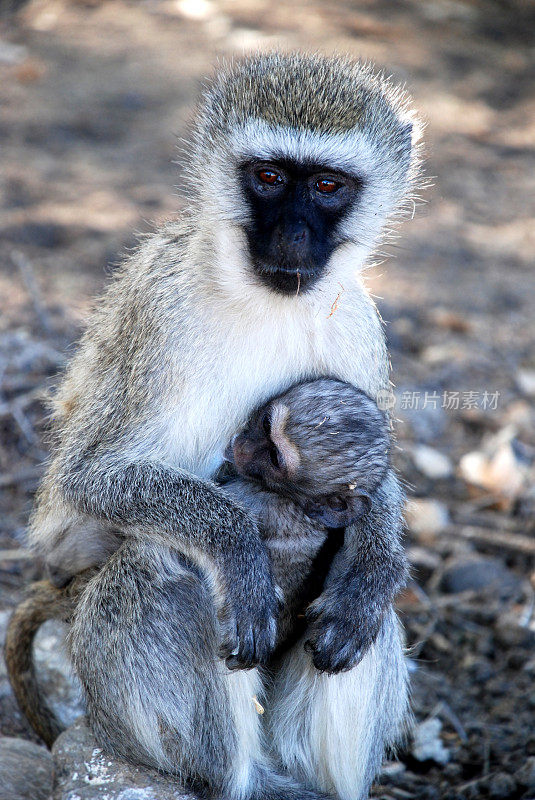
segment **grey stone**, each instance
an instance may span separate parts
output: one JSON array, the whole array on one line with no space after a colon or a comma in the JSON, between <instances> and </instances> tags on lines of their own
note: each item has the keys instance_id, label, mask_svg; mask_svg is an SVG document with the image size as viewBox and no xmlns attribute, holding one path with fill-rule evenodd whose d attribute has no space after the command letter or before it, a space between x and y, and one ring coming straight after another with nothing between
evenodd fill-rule
<instances>
[{"instance_id":1,"label":"grey stone","mask_svg":"<svg viewBox=\"0 0 535 800\"><path fill-rule=\"evenodd\" d=\"M457 559L446 568L442 581L442 587L445 592L453 594L471 590L475 591L492 590L504 598L509 598L518 593L521 587L521 580L504 566L498 559L490 558L464 558Z\"/></svg>"},{"instance_id":2,"label":"grey stone","mask_svg":"<svg viewBox=\"0 0 535 800\"><path fill-rule=\"evenodd\" d=\"M449 762L450 754L440 738L440 734L442 727L442 722L437 718L431 718L415 726L413 733L413 744L411 752L413 756L416 760L421 762L430 761L443 765Z\"/></svg>"},{"instance_id":3,"label":"grey stone","mask_svg":"<svg viewBox=\"0 0 535 800\"><path fill-rule=\"evenodd\" d=\"M430 498L416 498L408 500L405 507L405 516L407 524L412 534L420 541L427 543L434 540L436 536L442 533L449 523L449 512L447 506L442 502L438 500Z\"/></svg>"},{"instance_id":4,"label":"grey stone","mask_svg":"<svg viewBox=\"0 0 535 800\"><path fill-rule=\"evenodd\" d=\"M517 772L515 777L520 784L530 790L535 791L535 757L532 756L528 758L519 771Z\"/></svg>"},{"instance_id":5,"label":"grey stone","mask_svg":"<svg viewBox=\"0 0 535 800\"><path fill-rule=\"evenodd\" d=\"M502 772L500 772L489 779L488 788L489 797L496 800L500 800L511 797L515 793L516 787L516 782L511 776Z\"/></svg>"},{"instance_id":6,"label":"grey stone","mask_svg":"<svg viewBox=\"0 0 535 800\"><path fill-rule=\"evenodd\" d=\"M453 464L448 456L432 447L422 444L412 446L411 452L413 461L415 466L423 475L432 480L444 480L452 477L454 472Z\"/></svg>"},{"instance_id":7,"label":"grey stone","mask_svg":"<svg viewBox=\"0 0 535 800\"><path fill-rule=\"evenodd\" d=\"M35 645L35 656L36 672L39 683L50 707L62 725L67 728L84 712L81 687L73 671L68 658L64 642L67 626L58 621L50 620L43 625L36 636Z\"/></svg>"},{"instance_id":8,"label":"grey stone","mask_svg":"<svg viewBox=\"0 0 535 800\"><path fill-rule=\"evenodd\" d=\"M396 415L401 420L400 430L404 431L403 423L407 426L412 433L415 440L426 443L432 443L445 432L447 420L447 414L441 406L441 401L436 404L436 408L430 403L424 408L425 391L418 387L400 387L396 392ZM420 398L417 409L407 408L403 401L405 391L410 393L417 392L416 396Z\"/></svg>"},{"instance_id":9,"label":"grey stone","mask_svg":"<svg viewBox=\"0 0 535 800\"><path fill-rule=\"evenodd\" d=\"M193 795L186 794L173 779L146 768L135 766L105 753L97 744L84 719L80 719L70 728L59 736L54 745L52 751L56 768L56 779L53 800L194 800Z\"/></svg>"},{"instance_id":10,"label":"grey stone","mask_svg":"<svg viewBox=\"0 0 535 800\"><path fill-rule=\"evenodd\" d=\"M54 771L53 759L47 749L25 740L3 736L0 740L0 800L46 800L50 798L53 787Z\"/></svg>"}]
</instances>

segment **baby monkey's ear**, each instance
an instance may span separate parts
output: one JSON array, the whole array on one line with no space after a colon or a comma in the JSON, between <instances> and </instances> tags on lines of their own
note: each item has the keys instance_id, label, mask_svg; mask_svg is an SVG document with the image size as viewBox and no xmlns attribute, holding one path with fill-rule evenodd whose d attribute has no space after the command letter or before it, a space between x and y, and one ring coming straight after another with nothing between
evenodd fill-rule
<instances>
[{"instance_id":1,"label":"baby monkey's ear","mask_svg":"<svg viewBox=\"0 0 535 800\"><path fill-rule=\"evenodd\" d=\"M371 504L371 498L367 493L356 490L342 495L331 495L312 500L307 500L304 505L304 510L307 516L320 522L328 528L337 528L346 527L356 522L370 510Z\"/></svg>"}]
</instances>

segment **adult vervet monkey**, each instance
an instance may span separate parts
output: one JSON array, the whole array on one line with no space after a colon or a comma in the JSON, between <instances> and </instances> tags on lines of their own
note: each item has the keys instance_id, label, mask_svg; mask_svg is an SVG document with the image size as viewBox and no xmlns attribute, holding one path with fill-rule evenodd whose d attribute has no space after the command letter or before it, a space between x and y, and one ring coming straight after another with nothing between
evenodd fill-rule
<instances>
[{"instance_id":1,"label":"adult vervet monkey","mask_svg":"<svg viewBox=\"0 0 535 800\"><path fill-rule=\"evenodd\" d=\"M403 95L366 65L316 56L272 54L250 58L221 71L202 98L191 149L189 205L183 219L146 238L117 275L93 317L54 403L56 444L33 521L32 540L53 567L55 550L74 532L81 540L85 524L98 519L130 536L85 589L71 629L71 655L86 692L90 721L102 745L130 758L176 773L188 786L229 798L319 798L322 791L347 799L364 797L386 746L398 734L406 709L406 672L393 610L386 610L377 637L357 668L329 677L318 672L299 643L278 665L274 687L265 701L270 723L268 745L262 744L260 719L251 698L261 693L259 670L228 672L219 654L242 668L267 663L275 643L278 599L265 546L253 521L209 480L221 463L224 446L256 407L298 381L327 375L351 383L373 397L388 386L388 365L382 326L359 273L388 220L399 211L417 173L412 124ZM370 517L375 526L388 527L399 520L401 494L395 480ZM344 622L348 576L331 573L333 614ZM339 657L327 637L321 659L328 669ZM343 550L331 570L344 570Z\"/></svg>"}]
</instances>

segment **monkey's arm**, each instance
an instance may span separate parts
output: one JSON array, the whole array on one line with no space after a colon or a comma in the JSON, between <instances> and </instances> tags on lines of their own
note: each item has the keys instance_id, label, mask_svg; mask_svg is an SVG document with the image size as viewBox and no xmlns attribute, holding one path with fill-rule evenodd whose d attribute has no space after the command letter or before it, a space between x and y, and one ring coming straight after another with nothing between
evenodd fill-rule
<instances>
[{"instance_id":1,"label":"monkey's arm","mask_svg":"<svg viewBox=\"0 0 535 800\"><path fill-rule=\"evenodd\" d=\"M334 673L350 669L360 661L377 636L384 612L404 585L408 575L407 560L401 543L403 495L397 476L391 469L373 495L370 511L357 523L346 530L344 544L334 559L322 593L308 608L306 614L309 625L309 635L305 646L312 652L314 664L318 670Z\"/></svg>"},{"instance_id":2,"label":"monkey's arm","mask_svg":"<svg viewBox=\"0 0 535 800\"><path fill-rule=\"evenodd\" d=\"M88 454L71 461L67 469L60 471L59 479L66 497L82 512L117 525L126 533L162 538L166 544L176 547L214 575L219 617L222 629L221 652L229 667L249 667L267 660L275 644L278 601L273 581L269 556L255 524L248 514L214 485L183 472L157 463L125 463L113 452L94 457Z\"/></svg>"}]
</instances>

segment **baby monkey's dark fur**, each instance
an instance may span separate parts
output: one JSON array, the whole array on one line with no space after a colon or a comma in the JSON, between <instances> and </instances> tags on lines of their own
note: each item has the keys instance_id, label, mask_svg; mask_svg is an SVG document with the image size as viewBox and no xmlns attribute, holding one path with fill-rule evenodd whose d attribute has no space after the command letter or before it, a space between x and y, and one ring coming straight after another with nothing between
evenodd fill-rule
<instances>
[{"instance_id":1,"label":"baby monkey's dark fur","mask_svg":"<svg viewBox=\"0 0 535 800\"><path fill-rule=\"evenodd\" d=\"M388 540L382 526L373 527L374 503L383 483L390 481L388 421L368 396L346 383L327 378L295 386L254 413L243 431L234 437L225 454L232 467L223 479L223 488L254 516L270 555L274 577L284 596L278 622L277 655L296 641L307 627L305 645L311 652L316 669L329 669L320 656L326 649L339 671L356 665L378 634L382 615L405 578L405 562L398 535ZM88 570L61 591L47 581L37 582L11 619L6 644L6 659L10 679L20 705L37 732L50 747L61 728L39 694L32 659L32 642L40 624L51 617L70 621L78 599L94 570ZM345 580L347 611L345 619L333 605L332 584ZM344 568L330 570L334 558ZM316 648L320 634L324 640L321 651Z\"/></svg>"}]
</instances>

